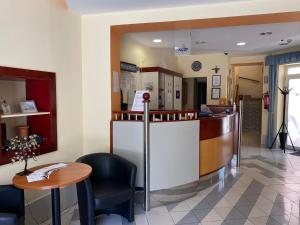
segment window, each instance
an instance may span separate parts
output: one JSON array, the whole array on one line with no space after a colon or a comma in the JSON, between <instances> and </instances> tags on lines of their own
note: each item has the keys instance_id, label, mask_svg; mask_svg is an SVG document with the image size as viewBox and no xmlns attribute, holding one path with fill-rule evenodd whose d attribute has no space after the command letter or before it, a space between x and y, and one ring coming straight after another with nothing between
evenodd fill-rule
<instances>
[{"instance_id":1,"label":"window","mask_svg":"<svg viewBox=\"0 0 300 225\"><path fill-rule=\"evenodd\" d=\"M288 75L291 75L300 74L300 64L299 66L293 67L288 68Z\"/></svg>"}]
</instances>

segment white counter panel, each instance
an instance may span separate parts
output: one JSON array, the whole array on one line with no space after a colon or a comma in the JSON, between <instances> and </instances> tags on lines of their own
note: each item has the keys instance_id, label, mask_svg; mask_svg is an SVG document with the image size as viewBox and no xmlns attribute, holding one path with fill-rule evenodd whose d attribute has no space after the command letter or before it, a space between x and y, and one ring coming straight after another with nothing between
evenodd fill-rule
<instances>
[{"instance_id":1,"label":"white counter panel","mask_svg":"<svg viewBox=\"0 0 300 225\"><path fill-rule=\"evenodd\" d=\"M144 187L143 180L143 122L122 121L120 122L113 122L113 153L119 155L134 163L137 167L136 187Z\"/></svg>"},{"instance_id":2,"label":"white counter panel","mask_svg":"<svg viewBox=\"0 0 300 225\"><path fill-rule=\"evenodd\" d=\"M150 126L150 189L151 191L171 188L198 180L199 178L199 139L200 125L199 121L196 120L192 121L165 122L151 123ZM122 121L120 122L113 122L113 143L114 153L127 159L137 165L138 170L136 183L137 187L143 187L143 122Z\"/></svg>"},{"instance_id":3,"label":"white counter panel","mask_svg":"<svg viewBox=\"0 0 300 225\"><path fill-rule=\"evenodd\" d=\"M150 126L150 191L165 189L189 183L194 181L199 180L199 134L200 130L199 127L200 123L196 119L196 121L165 122L157 123L151 123Z\"/></svg>"}]
</instances>

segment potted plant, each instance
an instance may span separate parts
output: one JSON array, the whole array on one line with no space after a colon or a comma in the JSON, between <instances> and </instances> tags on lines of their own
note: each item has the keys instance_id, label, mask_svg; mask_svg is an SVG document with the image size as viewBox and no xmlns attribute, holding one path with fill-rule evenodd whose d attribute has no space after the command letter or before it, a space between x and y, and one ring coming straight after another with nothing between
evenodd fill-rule
<instances>
[{"instance_id":1,"label":"potted plant","mask_svg":"<svg viewBox=\"0 0 300 225\"><path fill-rule=\"evenodd\" d=\"M17 136L7 141L5 148L8 151L12 151L14 152L12 157L11 158L11 162L14 163L18 161L22 162L23 161L25 162L25 166L23 171L17 174L20 175L27 175L31 172L27 170L28 161L31 157L33 160L37 160L36 157L35 150L36 150L40 147L41 141L41 137L35 134L31 134L33 135L26 136L20 137L22 136Z\"/></svg>"}]
</instances>

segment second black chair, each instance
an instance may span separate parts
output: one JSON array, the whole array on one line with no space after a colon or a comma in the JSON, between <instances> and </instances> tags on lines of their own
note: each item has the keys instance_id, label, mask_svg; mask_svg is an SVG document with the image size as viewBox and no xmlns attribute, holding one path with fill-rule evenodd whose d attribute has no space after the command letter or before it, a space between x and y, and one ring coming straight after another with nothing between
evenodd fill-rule
<instances>
[{"instance_id":1,"label":"second black chair","mask_svg":"<svg viewBox=\"0 0 300 225\"><path fill-rule=\"evenodd\" d=\"M25 212L24 199L24 191L16 188L14 186L10 185L1 185L0 188L0 225L20 225L24 224L24 216Z\"/></svg>"},{"instance_id":2,"label":"second black chair","mask_svg":"<svg viewBox=\"0 0 300 225\"><path fill-rule=\"evenodd\" d=\"M125 217L130 222L134 222L134 204L135 182L137 169L135 165L123 158L119 156L107 153L95 153L80 157L77 161L83 163L90 165L93 169L90 178L77 184L77 191L80 219L81 225L95 225L95 216L102 214L109 214L114 213Z\"/></svg>"}]
</instances>

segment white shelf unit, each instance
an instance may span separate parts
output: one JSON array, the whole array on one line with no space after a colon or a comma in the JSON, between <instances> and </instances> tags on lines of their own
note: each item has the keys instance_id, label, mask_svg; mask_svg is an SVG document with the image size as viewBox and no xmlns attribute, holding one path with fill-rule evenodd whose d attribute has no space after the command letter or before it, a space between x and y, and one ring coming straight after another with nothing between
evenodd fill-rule
<instances>
[{"instance_id":1,"label":"white shelf unit","mask_svg":"<svg viewBox=\"0 0 300 225\"><path fill-rule=\"evenodd\" d=\"M23 117L32 116L47 115L51 114L49 113L51 112L35 112L31 113L21 113L5 114L7 115L3 114L1 116L2 119L9 118Z\"/></svg>"}]
</instances>

